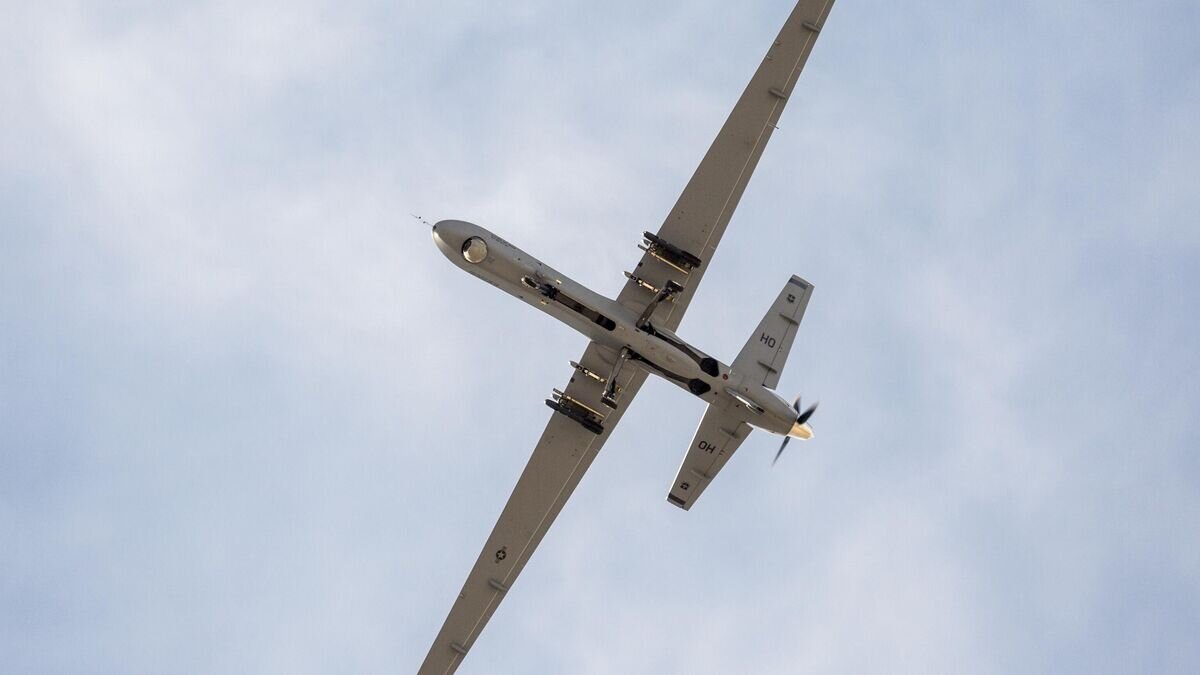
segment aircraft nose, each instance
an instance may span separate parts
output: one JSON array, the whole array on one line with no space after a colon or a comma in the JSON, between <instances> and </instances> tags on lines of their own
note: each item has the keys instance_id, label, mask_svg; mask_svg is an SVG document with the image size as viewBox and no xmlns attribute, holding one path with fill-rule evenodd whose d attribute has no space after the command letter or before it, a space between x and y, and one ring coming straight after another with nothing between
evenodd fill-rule
<instances>
[{"instance_id":1,"label":"aircraft nose","mask_svg":"<svg viewBox=\"0 0 1200 675\"><path fill-rule=\"evenodd\" d=\"M454 229L451 222L445 221L440 221L432 226L431 234L434 241L439 247L445 249L453 247Z\"/></svg>"},{"instance_id":2,"label":"aircraft nose","mask_svg":"<svg viewBox=\"0 0 1200 675\"><path fill-rule=\"evenodd\" d=\"M459 254L465 241L469 234L461 221L443 220L433 225L431 235L435 243L444 254L451 257Z\"/></svg>"}]
</instances>

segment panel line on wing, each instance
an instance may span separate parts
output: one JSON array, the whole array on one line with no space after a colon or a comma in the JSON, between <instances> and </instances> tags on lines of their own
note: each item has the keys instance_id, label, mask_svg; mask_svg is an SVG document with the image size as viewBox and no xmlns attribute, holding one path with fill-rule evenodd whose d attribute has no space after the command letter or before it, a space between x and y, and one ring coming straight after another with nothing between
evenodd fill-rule
<instances>
[{"instance_id":1,"label":"panel line on wing","mask_svg":"<svg viewBox=\"0 0 1200 675\"><path fill-rule=\"evenodd\" d=\"M742 181L748 167L757 163L757 151L764 143L764 136L768 136L768 128L774 128L773 119L777 120L781 113L780 108L786 101L786 97L781 97L772 106L765 123L761 129L735 181L726 196L723 204L706 237L701 253L706 254L713 236L725 229L717 226L728 210L729 204ZM788 75L783 92L794 86L801 73L801 64L808 56L812 43L819 32L819 28L815 30L810 30ZM826 0L818 14L818 20L825 15L834 0ZM672 305L668 310L665 318L668 322L679 305ZM816 24L806 21L801 24L806 28Z\"/></svg>"},{"instance_id":2,"label":"panel line on wing","mask_svg":"<svg viewBox=\"0 0 1200 675\"><path fill-rule=\"evenodd\" d=\"M540 539L537 535L553 508L545 512L535 528L533 537L528 540L515 559L513 564L509 571L499 583L507 586L512 582L508 579L513 573L513 571L523 568L522 561L532 542L536 539ZM567 479L560 488L551 505L557 503L568 485L573 485L572 479L578 472L580 465L588 455L592 446L601 436L593 436L592 440L587 443ZM467 635L466 642L471 642L484 619L495 604L497 599L502 597L502 593L496 593L486 605ZM465 650L460 656L465 655Z\"/></svg>"},{"instance_id":3,"label":"panel line on wing","mask_svg":"<svg viewBox=\"0 0 1200 675\"><path fill-rule=\"evenodd\" d=\"M602 435L594 436L583 448L571 472L563 483L551 504L552 508L545 512L533 531L533 535L525 544L514 560L514 564L499 582L507 587L512 583L510 578L519 573L523 566L527 553L535 540L541 541L538 535L542 530L547 519L554 510L552 505L558 503L568 486L575 486L574 478L579 472L579 468L589 456L592 446L599 441L606 440L611 431L611 426ZM468 633L467 642L471 642L493 606L502 598L503 594L498 592L494 594L492 599L485 605L484 609ZM631 374L626 379L625 385L637 374ZM616 416L621 414L615 411Z\"/></svg>"}]
</instances>

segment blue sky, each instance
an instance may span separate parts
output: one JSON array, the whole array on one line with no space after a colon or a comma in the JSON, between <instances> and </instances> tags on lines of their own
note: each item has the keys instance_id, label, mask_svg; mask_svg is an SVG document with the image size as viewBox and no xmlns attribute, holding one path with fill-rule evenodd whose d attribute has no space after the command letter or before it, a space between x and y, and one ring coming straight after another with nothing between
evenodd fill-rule
<instances>
[{"instance_id":1,"label":"blue sky","mask_svg":"<svg viewBox=\"0 0 1200 675\"><path fill-rule=\"evenodd\" d=\"M421 660L550 413L540 401L565 381L584 339L446 264L413 214L481 223L600 292L616 294L642 233L659 225L790 9L790 2L626 2L300 2L9 3L0 9L0 453L0 662L20 673L411 672ZM671 508L663 497L703 409L671 385L649 382L459 672L1188 673L1200 671L1200 434L1196 430L1200 263L1200 49L1196 3L871 3L838 2L680 333L728 361L791 273L817 286L780 389L822 401L814 439L769 467L777 439L753 435L690 513Z\"/></svg>"}]
</instances>

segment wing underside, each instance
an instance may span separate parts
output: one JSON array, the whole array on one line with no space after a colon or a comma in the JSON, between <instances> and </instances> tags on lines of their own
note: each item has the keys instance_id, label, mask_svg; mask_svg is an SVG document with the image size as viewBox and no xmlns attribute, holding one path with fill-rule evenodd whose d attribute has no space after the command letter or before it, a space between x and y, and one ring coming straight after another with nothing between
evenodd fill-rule
<instances>
[{"instance_id":1,"label":"wing underside","mask_svg":"<svg viewBox=\"0 0 1200 675\"><path fill-rule=\"evenodd\" d=\"M683 288L671 301L661 303L651 317L653 324L673 331L677 328L701 278L708 266L732 215L789 98L832 6L834 0L800 0L794 9L712 144L656 235L647 238L646 252L618 297L618 302L639 314L670 280Z\"/></svg>"},{"instance_id":2,"label":"wing underside","mask_svg":"<svg viewBox=\"0 0 1200 675\"><path fill-rule=\"evenodd\" d=\"M646 377L645 370L625 367L619 380L621 407L608 412L602 433L594 434L563 414L553 414L487 541L419 671L420 675L445 675L454 671L463 657L471 647L605 442L623 411ZM563 391L566 395L596 410L608 410L598 401L603 388L601 382L577 372ZM594 373L607 373L617 354L610 349L591 343L579 361L580 365Z\"/></svg>"}]
</instances>

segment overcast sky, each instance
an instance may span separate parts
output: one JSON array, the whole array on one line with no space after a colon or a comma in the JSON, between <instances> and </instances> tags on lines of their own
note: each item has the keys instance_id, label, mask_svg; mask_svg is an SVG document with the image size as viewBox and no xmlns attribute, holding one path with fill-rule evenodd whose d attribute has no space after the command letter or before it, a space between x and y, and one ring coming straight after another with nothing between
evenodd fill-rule
<instances>
[{"instance_id":1,"label":"overcast sky","mask_svg":"<svg viewBox=\"0 0 1200 675\"><path fill-rule=\"evenodd\" d=\"M2 2L0 15L0 664L11 673L406 673L418 667L551 412L541 400L566 381L585 339L448 264L411 214L476 221L599 292L614 295L639 255L640 232L658 227L792 7L790 0L653 2L150 2ZM769 467L778 439L756 432L689 513L664 501L703 404L660 380L647 384L465 662L461 673L1200 673L1200 354L1200 49L1197 2L865 2L839 1L679 333L728 362L792 273L816 288L779 390L821 402L815 437Z\"/></svg>"}]
</instances>

